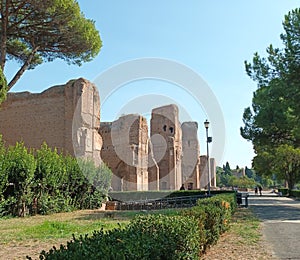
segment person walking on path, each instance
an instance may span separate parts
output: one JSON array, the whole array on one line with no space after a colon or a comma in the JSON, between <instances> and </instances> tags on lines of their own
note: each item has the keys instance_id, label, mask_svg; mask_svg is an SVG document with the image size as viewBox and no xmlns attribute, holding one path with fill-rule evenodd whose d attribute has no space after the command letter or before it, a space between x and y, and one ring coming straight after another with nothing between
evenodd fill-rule
<instances>
[{"instance_id":1,"label":"person walking on path","mask_svg":"<svg viewBox=\"0 0 300 260\"><path fill-rule=\"evenodd\" d=\"M262 196L262 186L260 186L258 187L260 196Z\"/></svg>"}]
</instances>

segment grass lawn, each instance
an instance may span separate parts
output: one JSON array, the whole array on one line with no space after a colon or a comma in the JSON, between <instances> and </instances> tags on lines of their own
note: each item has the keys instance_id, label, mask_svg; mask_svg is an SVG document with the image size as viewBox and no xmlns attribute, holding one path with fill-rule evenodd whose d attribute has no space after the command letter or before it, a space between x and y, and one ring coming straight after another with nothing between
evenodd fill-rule
<instances>
[{"instance_id":1,"label":"grass lawn","mask_svg":"<svg viewBox=\"0 0 300 260\"><path fill-rule=\"evenodd\" d=\"M86 210L42 216L38 216L22 218L12 218L0 219L0 232L1 236L0 245L0 259L25 259L26 255L30 256L34 259L38 259L39 253L43 250L47 251L54 246L58 247L61 244L66 244L66 242L72 239L72 234L77 235L91 233L102 228L106 230L112 229L119 226L126 225L136 214L159 214L176 215L179 210L169 209L171 210L151 211L112 211ZM203 259L235 259L250 259L246 256L256 256L256 259L271 259L265 244L262 240L261 228L261 224L249 209L238 209L232 220L230 226L230 230L223 235L218 243L210 249Z\"/></svg>"},{"instance_id":2,"label":"grass lawn","mask_svg":"<svg viewBox=\"0 0 300 260\"><path fill-rule=\"evenodd\" d=\"M103 229L108 230L121 226L127 225L132 218L139 214L159 214L176 215L178 211L170 209L171 210L151 211L110 211L86 210L42 216L36 216L21 218L0 218L0 232L1 236L0 245L0 259L25 259L26 255L37 257L42 250L47 250L51 249L53 245L58 246L63 243L63 244L72 239L72 235L78 236L82 234L90 234L95 230Z\"/></svg>"}]
</instances>

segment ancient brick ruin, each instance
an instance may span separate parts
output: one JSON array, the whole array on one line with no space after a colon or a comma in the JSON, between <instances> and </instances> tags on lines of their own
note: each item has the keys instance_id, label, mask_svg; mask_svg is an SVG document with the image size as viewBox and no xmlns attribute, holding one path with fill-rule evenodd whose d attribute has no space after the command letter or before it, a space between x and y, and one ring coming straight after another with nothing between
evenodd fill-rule
<instances>
[{"instance_id":1,"label":"ancient brick ruin","mask_svg":"<svg viewBox=\"0 0 300 260\"><path fill-rule=\"evenodd\" d=\"M181 127L182 129L182 148L183 152L182 163L182 172L183 182L185 186L189 189L200 189L200 159L199 157L200 153L200 148L198 138L198 126L197 122L184 122Z\"/></svg>"},{"instance_id":2,"label":"ancient brick ruin","mask_svg":"<svg viewBox=\"0 0 300 260\"><path fill-rule=\"evenodd\" d=\"M178 108L174 105L170 105L161 107L152 110L151 119L151 140L154 158L158 165L159 169L159 190L170 190L179 189L182 183L181 168L182 144L181 136L182 136L178 113ZM156 183L156 177L157 178L154 165L153 167L149 167L149 179L150 183ZM150 189L153 189L153 185L150 185Z\"/></svg>"},{"instance_id":3,"label":"ancient brick ruin","mask_svg":"<svg viewBox=\"0 0 300 260\"><path fill-rule=\"evenodd\" d=\"M100 161L100 152L102 144L102 140L98 132L100 125L100 101L97 89L93 84L86 80L81 78L81 79L69 81L66 85L54 86L41 93L32 93L28 92L14 93L9 93L6 101L1 104L0 115L0 132L7 145L14 145L18 141L23 141L26 146L32 148L40 148L44 141L51 147L55 147L60 151L78 156L87 157L92 157L98 164Z\"/></svg>"},{"instance_id":4,"label":"ancient brick ruin","mask_svg":"<svg viewBox=\"0 0 300 260\"><path fill-rule=\"evenodd\" d=\"M113 122L107 122L101 123L99 132L102 136L103 140L103 144L101 152L101 158L113 172L112 187L113 190L127 191L130 190L148 190L148 128L146 120L144 117L137 115L126 115Z\"/></svg>"},{"instance_id":5,"label":"ancient brick ruin","mask_svg":"<svg viewBox=\"0 0 300 260\"><path fill-rule=\"evenodd\" d=\"M209 181L208 180L208 173L207 160L207 156L205 155L201 155L200 158L200 171L201 175L200 182L200 188L202 188L207 189ZM210 164L210 185L212 188L216 187L216 166L215 159L213 158L209 158Z\"/></svg>"},{"instance_id":6,"label":"ancient brick ruin","mask_svg":"<svg viewBox=\"0 0 300 260\"><path fill-rule=\"evenodd\" d=\"M7 100L0 106L0 131L7 145L14 145L16 141L23 141L26 146L32 148L39 148L44 141L51 147L78 157L91 157L98 165L103 160L113 172L112 189L117 191L138 190L178 190L183 183L187 189L198 189L207 187L208 180L206 156L200 156L200 148L197 135L198 127L197 122L185 122L180 125L178 108L175 104L152 109L149 134L147 120L143 116L134 114L122 116L113 122L104 122L100 124L100 99L96 86L84 79L79 79L70 81L66 84L52 87L41 93L9 93ZM215 169L215 160L210 157L211 181L211 187L216 186Z\"/></svg>"}]
</instances>

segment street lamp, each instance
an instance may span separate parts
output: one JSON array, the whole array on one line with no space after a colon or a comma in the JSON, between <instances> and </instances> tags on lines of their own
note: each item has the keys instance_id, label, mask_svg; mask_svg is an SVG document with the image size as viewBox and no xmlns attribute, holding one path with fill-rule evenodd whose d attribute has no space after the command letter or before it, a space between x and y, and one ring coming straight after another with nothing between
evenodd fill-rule
<instances>
[{"instance_id":1,"label":"street lamp","mask_svg":"<svg viewBox=\"0 0 300 260\"><path fill-rule=\"evenodd\" d=\"M207 150L207 163L208 179L208 186L207 184L208 192L208 196L212 195L210 193L210 191L211 181L209 159L209 143L212 142L212 137L209 137L208 134L209 122L206 118L206 122L205 120L204 125L206 129L206 134Z\"/></svg>"}]
</instances>

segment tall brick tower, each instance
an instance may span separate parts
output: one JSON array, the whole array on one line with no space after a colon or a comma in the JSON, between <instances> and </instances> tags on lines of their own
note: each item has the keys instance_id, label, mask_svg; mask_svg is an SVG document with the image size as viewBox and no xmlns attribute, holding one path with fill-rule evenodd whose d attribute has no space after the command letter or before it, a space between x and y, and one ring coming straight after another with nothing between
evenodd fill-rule
<instances>
[{"instance_id":1,"label":"tall brick tower","mask_svg":"<svg viewBox=\"0 0 300 260\"><path fill-rule=\"evenodd\" d=\"M182 162L182 180L185 185L185 188L190 189L200 189L200 176L199 169L200 161L199 157L200 153L200 147L197 134L198 126L197 122L184 122L181 127L182 129L182 155L183 153Z\"/></svg>"},{"instance_id":2,"label":"tall brick tower","mask_svg":"<svg viewBox=\"0 0 300 260\"><path fill-rule=\"evenodd\" d=\"M157 174L157 168L154 166L148 168L149 176L149 189L157 189L158 186L160 190L175 190L179 189L182 183L181 168L181 155L182 151L181 132L181 127L178 116L178 107L174 104L153 109L151 119L151 141L154 158L159 168L159 174ZM157 180L158 176L160 180Z\"/></svg>"}]
</instances>

